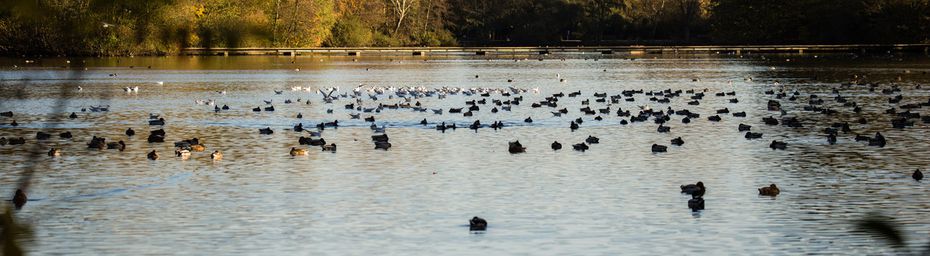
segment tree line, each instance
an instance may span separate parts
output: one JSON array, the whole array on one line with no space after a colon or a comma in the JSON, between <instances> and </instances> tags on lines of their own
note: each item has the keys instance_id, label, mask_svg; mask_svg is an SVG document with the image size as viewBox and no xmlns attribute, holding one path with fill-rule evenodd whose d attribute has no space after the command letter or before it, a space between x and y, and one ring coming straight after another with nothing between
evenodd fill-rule
<instances>
[{"instance_id":1,"label":"tree line","mask_svg":"<svg viewBox=\"0 0 930 256\"><path fill-rule=\"evenodd\" d=\"M186 47L243 47L454 46L460 45L505 46L670 44L824 44L859 43L930 43L930 0L784 0L770 1L748 0L119 0L0 0L0 55L94 55L173 54Z\"/></svg>"}]
</instances>

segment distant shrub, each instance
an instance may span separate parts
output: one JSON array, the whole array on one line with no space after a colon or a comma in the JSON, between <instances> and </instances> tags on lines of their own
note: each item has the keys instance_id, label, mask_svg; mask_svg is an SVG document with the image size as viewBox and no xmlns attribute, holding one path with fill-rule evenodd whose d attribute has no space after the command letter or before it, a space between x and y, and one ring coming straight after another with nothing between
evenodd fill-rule
<instances>
[{"instance_id":1,"label":"distant shrub","mask_svg":"<svg viewBox=\"0 0 930 256\"><path fill-rule=\"evenodd\" d=\"M373 34L371 30L356 17L352 17L340 20L332 27L331 36L324 43L325 46L336 47L358 47L371 46L373 42Z\"/></svg>"}]
</instances>

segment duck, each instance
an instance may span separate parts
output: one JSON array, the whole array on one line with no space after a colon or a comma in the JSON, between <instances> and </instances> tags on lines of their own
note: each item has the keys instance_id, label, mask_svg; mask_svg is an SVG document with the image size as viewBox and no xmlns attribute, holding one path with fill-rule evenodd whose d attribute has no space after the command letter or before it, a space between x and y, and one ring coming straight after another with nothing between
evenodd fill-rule
<instances>
[{"instance_id":1,"label":"duck","mask_svg":"<svg viewBox=\"0 0 930 256\"><path fill-rule=\"evenodd\" d=\"M111 142L106 144L107 149L117 149L120 151L124 151L126 146L124 142L121 140L117 142Z\"/></svg>"},{"instance_id":2,"label":"duck","mask_svg":"<svg viewBox=\"0 0 930 256\"><path fill-rule=\"evenodd\" d=\"M71 139L73 136L71 132L64 132L59 134L59 137L63 139Z\"/></svg>"},{"instance_id":3,"label":"duck","mask_svg":"<svg viewBox=\"0 0 930 256\"><path fill-rule=\"evenodd\" d=\"M573 121L572 121L570 125L570 129L573 131L578 129L579 127L579 125Z\"/></svg>"},{"instance_id":4,"label":"duck","mask_svg":"<svg viewBox=\"0 0 930 256\"><path fill-rule=\"evenodd\" d=\"M488 224L486 220L482 218L475 216L473 218L469 220L469 223L470 231L485 231L487 228Z\"/></svg>"},{"instance_id":5,"label":"duck","mask_svg":"<svg viewBox=\"0 0 930 256\"><path fill-rule=\"evenodd\" d=\"M661 133L665 133L670 132L670 127L660 124L657 128L657 132Z\"/></svg>"},{"instance_id":6,"label":"duck","mask_svg":"<svg viewBox=\"0 0 930 256\"><path fill-rule=\"evenodd\" d=\"M654 143L651 147L651 151L655 153L666 152L667 152L667 146L655 144Z\"/></svg>"},{"instance_id":7,"label":"duck","mask_svg":"<svg viewBox=\"0 0 930 256\"><path fill-rule=\"evenodd\" d=\"M299 144L301 145L320 146L327 144L326 143L325 139L322 138L314 140L314 139L306 137L300 137L299 140Z\"/></svg>"},{"instance_id":8,"label":"duck","mask_svg":"<svg viewBox=\"0 0 930 256\"><path fill-rule=\"evenodd\" d=\"M274 111L275 111L275 110L274 106L268 106L270 107L266 107L265 106L264 111L270 111L268 112Z\"/></svg>"},{"instance_id":9,"label":"duck","mask_svg":"<svg viewBox=\"0 0 930 256\"><path fill-rule=\"evenodd\" d=\"M132 128L128 128L125 132L126 135L132 137L130 136L134 136L136 133Z\"/></svg>"},{"instance_id":10,"label":"duck","mask_svg":"<svg viewBox=\"0 0 930 256\"><path fill-rule=\"evenodd\" d=\"M36 133L36 139L39 140L46 140L50 138L53 135L43 132L40 131Z\"/></svg>"},{"instance_id":11,"label":"duck","mask_svg":"<svg viewBox=\"0 0 930 256\"><path fill-rule=\"evenodd\" d=\"M778 149L783 150L785 150L787 146L787 143L782 141L773 140L770 145L770 149L771 148L774 150Z\"/></svg>"},{"instance_id":12,"label":"duck","mask_svg":"<svg viewBox=\"0 0 930 256\"><path fill-rule=\"evenodd\" d=\"M154 125L152 126L161 125L165 125L165 121L164 118L160 118L156 120L151 120L149 121L149 125Z\"/></svg>"},{"instance_id":13,"label":"duck","mask_svg":"<svg viewBox=\"0 0 930 256\"><path fill-rule=\"evenodd\" d=\"M772 196L772 197L776 196L780 193L780 189L774 184L771 184L767 187L763 187L758 189L759 193L759 195L766 196Z\"/></svg>"},{"instance_id":14,"label":"duck","mask_svg":"<svg viewBox=\"0 0 930 256\"><path fill-rule=\"evenodd\" d=\"M7 145L9 141L8 139L4 137L0 137L0 146Z\"/></svg>"},{"instance_id":15,"label":"duck","mask_svg":"<svg viewBox=\"0 0 930 256\"><path fill-rule=\"evenodd\" d=\"M682 119L682 123L690 123L691 121L690 117L685 117Z\"/></svg>"},{"instance_id":16,"label":"duck","mask_svg":"<svg viewBox=\"0 0 930 256\"><path fill-rule=\"evenodd\" d=\"M215 150L212 154L211 152L211 159L215 161L218 161L222 159L223 158L223 154L219 150Z\"/></svg>"},{"instance_id":17,"label":"duck","mask_svg":"<svg viewBox=\"0 0 930 256\"><path fill-rule=\"evenodd\" d=\"M677 137L677 138L671 140L671 144L673 145L680 146L684 144L684 142L682 138L681 137Z\"/></svg>"},{"instance_id":18,"label":"duck","mask_svg":"<svg viewBox=\"0 0 930 256\"><path fill-rule=\"evenodd\" d=\"M685 194L692 195L692 197L702 197L706 191L706 187L702 181L698 181L698 182L694 184L690 184L682 185L680 186L681 192L681 193Z\"/></svg>"},{"instance_id":19,"label":"duck","mask_svg":"<svg viewBox=\"0 0 930 256\"><path fill-rule=\"evenodd\" d=\"M877 132L875 136L869 140L869 146L873 146L884 147L886 144L885 138L882 136L880 132Z\"/></svg>"},{"instance_id":20,"label":"duck","mask_svg":"<svg viewBox=\"0 0 930 256\"><path fill-rule=\"evenodd\" d=\"M268 135L273 134L273 130L269 127L266 128L260 129L259 130L260 134Z\"/></svg>"},{"instance_id":21,"label":"duck","mask_svg":"<svg viewBox=\"0 0 930 256\"><path fill-rule=\"evenodd\" d=\"M762 138L763 134L761 133L747 132L744 137L747 139L751 140L752 139L757 139Z\"/></svg>"},{"instance_id":22,"label":"duck","mask_svg":"<svg viewBox=\"0 0 930 256\"><path fill-rule=\"evenodd\" d=\"M191 154L190 150L179 148L175 150L175 153L177 157L181 157L182 160L186 160L190 158Z\"/></svg>"},{"instance_id":23,"label":"duck","mask_svg":"<svg viewBox=\"0 0 930 256\"><path fill-rule=\"evenodd\" d=\"M836 144L837 140L837 138L836 134L828 134L827 136L827 140L830 145Z\"/></svg>"},{"instance_id":24,"label":"duck","mask_svg":"<svg viewBox=\"0 0 930 256\"><path fill-rule=\"evenodd\" d=\"M509 142L509 149L508 149L511 154L524 153L526 148L518 141L513 141L515 142Z\"/></svg>"},{"instance_id":25,"label":"duck","mask_svg":"<svg viewBox=\"0 0 930 256\"><path fill-rule=\"evenodd\" d=\"M392 147L392 144L390 142L384 141L375 141L375 149L380 149L387 150Z\"/></svg>"},{"instance_id":26,"label":"duck","mask_svg":"<svg viewBox=\"0 0 930 256\"><path fill-rule=\"evenodd\" d=\"M296 117L298 119L302 119L303 115L300 113L298 113Z\"/></svg>"},{"instance_id":27,"label":"duck","mask_svg":"<svg viewBox=\"0 0 930 256\"><path fill-rule=\"evenodd\" d=\"M551 145L551 148L554 150L560 150L562 147L562 143L561 145L558 141L554 141Z\"/></svg>"},{"instance_id":28,"label":"duck","mask_svg":"<svg viewBox=\"0 0 930 256\"><path fill-rule=\"evenodd\" d=\"M15 126L13 127L20 125L15 121L17 120L13 120L10 124L11 126Z\"/></svg>"},{"instance_id":29,"label":"duck","mask_svg":"<svg viewBox=\"0 0 930 256\"><path fill-rule=\"evenodd\" d=\"M589 147L587 144L583 143L580 143L572 145L573 149L577 151L581 151L583 152L589 149Z\"/></svg>"},{"instance_id":30,"label":"duck","mask_svg":"<svg viewBox=\"0 0 930 256\"><path fill-rule=\"evenodd\" d=\"M101 137L98 137L94 136L90 142L88 144L88 148L97 149L104 149L106 146L105 138Z\"/></svg>"},{"instance_id":31,"label":"duck","mask_svg":"<svg viewBox=\"0 0 930 256\"><path fill-rule=\"evenodd\" d=\"M380 134L378 135L372 135L371 137L373 141L378 142L388 142L389 140L389 138L387 134Z\"/></svg>"},{"instance_id":32,"label":"duck","mask_svg":"<svg viewBox=\"0 0 930 256\"><path fill-rule=\"evenodd\" d=\"M913 172L912 177L914 179L917 181L921 181L923 179L923 175L922 172L918 169Z\"/></svg>"},{"instance_id":33,"label":"duck","mask_svg":"<svg viewBox=\"0 0 930 256\"><path fill-rule=\"evenodd\" d=\"M61 155L61 151L60 148L52 148L47 152L48 156L56 157Z\"/></svg>"},{"instance_id":34,"label":"duck","mask_svg":"<svg viewBox=\"0 0 930 256\"><path fill-rule=\"evenodd\" d=\"M752 127L751 125L746 125L741 123L738 127L738 131L742 132L743 131L750 131Z\"/></svg>"},{"instance_id":35,"label":"duck","mask_svg":"<svg viewBox=\"0 0 930 256\"><path fill-rule=\"evenodd\" d=\"M25 205L28 200L28 199L26 195L22 190L23 189L17 189L14 194L12 201L13 202L16 209L20 209Z\"/></svg>"},{"instance_id":36,"label":"duck","mask_svg":"<svg viewBox=\"0 0 930 256\"><path fill-rule=\"evenodd\" d=\"M70 119L74 119L78 117L76 113L74 112L72 112L69 116Z\"/></svg>"},{"instance_id":37,"label":"duck","mask_svg":"<svg viewBox=\"0 0 930 256\"><path fill-rule=\"evenodd\" d=\"M293 127L293 131L297 132L301 132L305 130L304 129L302 123L299 123Z\"/></svg>"},{"instance_id":38,"label":"duck","mask_svg":"<svg viewBox=\"0 0 930 256\"><path fill-rule=\"evenodd\" d=\"M420 123L420 124L426 126L424 125L428 125L428 123L426 119L425 118L421 120Z\"/></svg>"},{"instance_id":39,"label":"duck","mask_svg":"<svg viewBox=\"0 0 930 256\"><path fill-rule=\"evenodd\" d=\"M530 117L526 117L528 118L524 119L524 122L527 123L532 123L533 121L534 120Z\"/></svg>"},{"instance_id":40,"label":"duck","mask_svg":"<svg viewBox=\"0 0 930 256\"><path fill-rule=\"evenodd\" d=\"M290 151L290 155L293 156L302 156L307 155L308 151L306 149L302 149L294 147L292 147Z\"/></svg>"},{"instance_id":41,"label":"duck","mask_svg":"<svg viewBox=\"0 0 930 256\"><path fill-rule=\"evenodd\" d=\"M337 149L336 145L337 144L333 143L329 145L322 145L321 147L322 151L329 151L335 153Z\"/></svg>"},{"instance_id":42,"label":"duck","mask_svg":"<svg viewBox=\"0 0 930 256\"><path fill-rule=\"evenodd\" d=\"M159 154L155 151L157 150L153 150L147 154L147 158L151 160L157 160L159 158Z\"/></svg>"},{"instance_id":43,"label":"duck","mask_svg":"<svg viewBox=\"0 0 930 256\"><path fill-rule=\"evenodd\" d=\"M599 138L592 136L588 135L590 136L586 138L585 142L587 142L589 144L598 144L599 142Z\"/></svg>"},{"instance_id":44,"label":"duck","mask_svg":"<svg viewBox=\"0 0 930 256\"><path fill-rule=\"evenodd\" d=\"M11 111L7 111L5 112L0 112L0 116L7 117L13 117L13 112Z\"/></svg>"}]
</instances>

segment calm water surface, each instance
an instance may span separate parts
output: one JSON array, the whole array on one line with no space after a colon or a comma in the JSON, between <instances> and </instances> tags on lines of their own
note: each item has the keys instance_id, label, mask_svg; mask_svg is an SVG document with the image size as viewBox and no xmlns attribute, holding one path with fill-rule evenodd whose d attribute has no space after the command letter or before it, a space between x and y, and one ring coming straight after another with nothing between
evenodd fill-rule
<instances>
[{"instance_id":1,"label":"calm water surface","mask_svg":"<svg viewBox=\"0 0 930 256\"><path fill-rule=\"evenodd\" d=\"M930 100L930 86L916 87L930 81L928 57L766 56L710 56L683 58L664 56L635 59L582 59L528 61L469 59L352 59L302 57L208 57L87 59L88 69L64 69L65 59L48 59L26 65L22 60L4 60L0 78L0 111L14 111L15 117L0 117L0 137L27 137L27 145L0 146L0 192L13 192L24 171L35 169L28 191L31 200L15 217L34 226L34 237L23 242L33 254L165 254L462 255L541 254L545 255L688 254L894 254L881 239L855 231L854 221L874 212L892 216L902 223L913 250L926 245L930 226L926 213L930 186L910 179L913 169L930 167L927 123L901 130L892 129L884 110L895 106L879 91L871 92L864 86L839 86L859 75L884 85L898 84L907 104ZM539 88L540 93L523 93L524 101L510 112L491 113L487 104L471 118L458 114L386 110L375 114L378 124L385 124L394 148L374 151L368 122L349 119L348 98L327 105L317 93L289 90L295 86L318 88L339 86L343 93L358 85L383 86ZM687 106L687 94L661 105L641 94L613 106L602 122L579 112L580 100L593 98L594 91L617 95L623 90L705 90L709 91L699 106ZM616 107L635 111L640 107L688 109L703 116L686 125L673 115L670 133L659 134L653 122L620 125ZM338 153L321 152L313 147L307 157L290 157L288 151L302 134L288 130L299 121L308 126L339 119L341 127L323 131L323 138L338 145ZM806 127L763 126L761 118L779 113L766 111L767 90L799 91L803 97L795 102L781 100L787 111L801 119ZM870 119L869 125L852 124L853 132L870 135L880 130L890 142L885 148L870 147L841 132L837 145L829 145L821 130L834 121L854 121L860 116ZM705 211L691 212L677 186L702 180L708 186ZM570 113L554 118L549 109L528 106L553 93L580 91L583 95L558 101ZM442 133L432 128L440 121L466 125L479 118L484 123L503 121L509 126L499 131L459 129ZM171 142L198 137L208 148L185 161L173 156ZM149 112L166 117L167 143L146 143L147 121ZM463 107L465 101L482 97L458 95L417 99L427 108ZM801 110L810 94L818 94L841 113L829 117ZM92 135L127 141L127 151L85 149ZM861 116L832 101L834 87L864 107ZM491 225L486 233L470 234L466 223L473 216L485 217ZM34 140L37 131L72 131L74 139ZM723 114L721 123L705 120L723 107L748 113L746 119ZM677 136L687 143L660 154L650 153L651 143L668 145ZM777 198L759 197L755 188L777 183L783 192ZM749 124L765 138L749 141L736 130L739 123ZM587 153L569 149L591 135L601 138ZM232 109L214 114L213 107L193 104L200 99L211 99ZM507 141L518 140L528 148L526 154L508 154ZM787 150L772 151L767 145L775 138L790 143ZM81 107L110 104L111 112L80 112ZM250 108L267 106L261 100L272 100L276 112L252 112ZM208 158L211 150L223 150L226 158L215 163ZM569 131L569 121L581 116L585 121L577 131ZM50 147L63 147L62 158L44 156ZM163 159L148 161L145 153L155 148ZM311 99L311 104L284 104L284 100ZM560 141L567 149L550 151L552 141ZM715 97L713 92L735 91L737 96ZM391 105L401 100L384 96L378 102ZM122 133L131 126L140 134L130 138ZM264 126L274 128L274 135L257 134ZM126 86L140 86L139 93L124 93ZM427 127L418 124L424 117L431 123ZM608 105L591 101L592 109ZM364 107L377 105L366 97ZM496 93L489 99L507 99Z\"/></svg>"}]
</instances>

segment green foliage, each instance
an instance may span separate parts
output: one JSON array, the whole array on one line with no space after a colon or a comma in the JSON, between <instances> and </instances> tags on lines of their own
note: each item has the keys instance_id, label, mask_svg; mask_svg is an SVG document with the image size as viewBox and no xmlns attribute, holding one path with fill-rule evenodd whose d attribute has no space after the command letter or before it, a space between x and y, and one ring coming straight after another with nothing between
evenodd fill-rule
<instances>
[{"instance_id":1,"label":"green foliage","mask_svg":"<svg viewBox=\"0 0 930 256\"><path fill-rule=\"evenodd\" d=\"M330 38L324 43L325 46L338 47L361 46L371 46L373 41L373 33L365 24L356 17L351 17L349 18L341 19L333 26Z\"/></svg>"}]
</instances>

